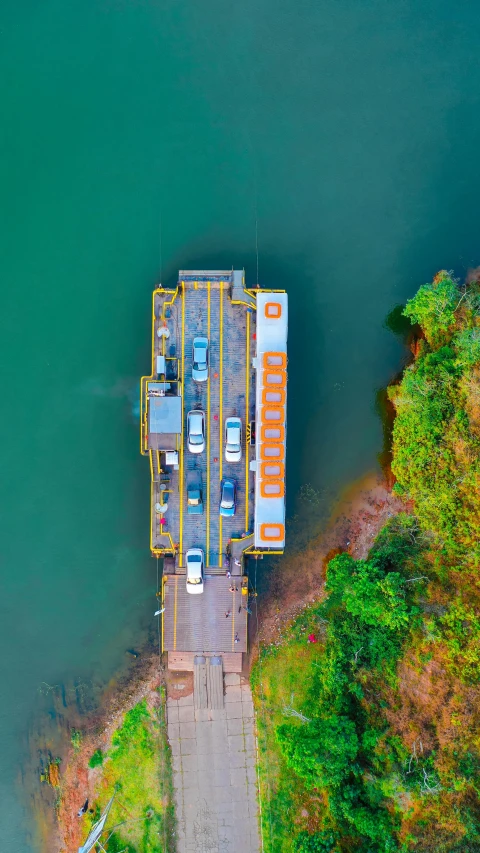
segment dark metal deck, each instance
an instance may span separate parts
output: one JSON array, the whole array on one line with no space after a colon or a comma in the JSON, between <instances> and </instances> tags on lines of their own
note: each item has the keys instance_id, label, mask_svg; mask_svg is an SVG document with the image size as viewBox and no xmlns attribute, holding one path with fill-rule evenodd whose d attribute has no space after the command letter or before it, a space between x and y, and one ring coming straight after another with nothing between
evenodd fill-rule
<instances>
[{"instance_id":1,"label":"dark metal deck","mask_svg":"<svg viewBox=\"0 0 480 853\"><path fill-rule=\"evenodd\" d=\"M254 510L253 491L253 475L248 469L254 452L247 439L247 426L254 416L255 398L254 371L252 365L255 331L254 299L246 294L244 302L236 301L242 295L237 286L234 293L232 273L198 271L194 274L183 272L176 293L160 290L155 291L152 359L154 368L158 357L164 355L170 378L178 376L178 392L183 401L183 435L179 435L176 444L179 454L178 469L171 467L161 471L156 449L163 449L157 435L146 435L145 449L152 454L151 539L153 552L176 551L176 572L184 571L186 550L194 546L204 550L207 571L223 573L227 545L233 538L239 539L253 529ZM201 409L205 412L206 430L206 450L198 455L191 454L186 447L186 416L191 409ZM243 456L240 463L227 463L224 457L224 430L225 418L238 415L242 421ZM195 335L209 338L209 377L207 382L197 383L192 380L192 345ZM189 473L194 470L201 476L204 508L203 515L187 515L187 481ZM226 477L233 477L237 484L237 509L234 518L221 518L219 514L221 482ZM166 324L169 332L169 338L158 337L158 330ZM241 556L242 545L235 545L235 557ZM167 512L159 512L158 507L167 500ZM170 436L168 448L175 446L174 436ZM233 570L240 573L238 565Z\"/></svg>"}]
</instances>

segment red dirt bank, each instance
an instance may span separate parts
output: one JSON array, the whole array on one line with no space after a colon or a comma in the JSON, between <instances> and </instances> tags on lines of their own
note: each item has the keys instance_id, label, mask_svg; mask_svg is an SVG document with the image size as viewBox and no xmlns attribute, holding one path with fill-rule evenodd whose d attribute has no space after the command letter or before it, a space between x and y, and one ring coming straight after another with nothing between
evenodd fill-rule
<instances>
[{"instance_id":1,"label":"red dirt bank","mask_svg":"<svg viewBox=\"0 0 480 853\"><path fill-rule=\"evenodd\" d=\"M352 485L341 497L324 532L317 537L303 550L296 554L282 558L281 569L276 578L275 587L266 601L259 604L260 640L265 643L278 642L283 627L294 618L307 605L322 598L324 593L326 563L336 553L347 551L357 559L366 557L374 539L389 518L405 510L405 504L391 492L384 478L375 474L369 474Z\"/></svg>"}]
</instances>

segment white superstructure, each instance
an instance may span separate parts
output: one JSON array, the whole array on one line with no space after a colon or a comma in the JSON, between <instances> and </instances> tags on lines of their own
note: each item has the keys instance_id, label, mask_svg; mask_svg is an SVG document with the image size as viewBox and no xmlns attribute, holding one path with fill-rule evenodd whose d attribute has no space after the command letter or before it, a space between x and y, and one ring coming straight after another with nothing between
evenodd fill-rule
<instances>
[{"instance_id":1,"label":"white superstructure","mask_svg":"<svg viewBox=\"0 0 480 853\"><path fill-rule=\"evenodd\" d=\"M286 432L287 364L288 298L286 292L272 292L258 291L256 297L257 306L256 317L256 405L255 500L254 527L254 548L260 550L283 550L285 543L285 478Z\"/></svg>"}]
</instances>

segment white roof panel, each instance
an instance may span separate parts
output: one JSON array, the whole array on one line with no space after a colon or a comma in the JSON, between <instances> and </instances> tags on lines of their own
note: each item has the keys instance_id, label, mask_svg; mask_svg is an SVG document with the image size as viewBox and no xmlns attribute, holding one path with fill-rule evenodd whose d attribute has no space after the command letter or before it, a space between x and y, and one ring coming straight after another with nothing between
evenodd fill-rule
<instances>
[{"instance_id":1,"label":"white roof panel","mask_svg":"<svg viewBox=\"0 0 480 853\"><path fill-rule=\"evenodd\" d=\"M255 489L255 519L254 540L255 548L262 550L270 548L274 550L283 550L285 543L285 497L262 497L261 460L263 411L262 398L262 391L265 386L265 374L263 359L265 353L287 353L288 317L288 298L286 293L259 291L257 295L256 330L257 349L256 358L257 377L256 386L256 466ZM286 402L284 408L275 403L274 408L284 412L284 421L279 425L283 428L285 437L281 445L281 463L285 466L286 438ZM284 390L286 400L286 371L281 386ZM264 534L273 534L276 538L270 538Z\"/></svg>"}]
</instances>

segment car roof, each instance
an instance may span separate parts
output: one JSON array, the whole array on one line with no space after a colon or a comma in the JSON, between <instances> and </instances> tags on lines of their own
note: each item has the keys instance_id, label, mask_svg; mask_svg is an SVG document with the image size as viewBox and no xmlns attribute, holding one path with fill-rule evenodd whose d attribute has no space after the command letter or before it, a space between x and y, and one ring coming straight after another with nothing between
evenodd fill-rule
<instances>
[{"instance_id":1,"label":"car roof","mask_svg":"<svg viewBox=\"0 0 480 853\"><path fill-rule=\"evenodd\" d=\"M200 410L192 410L187 415L190 426L193 426L201 431L202 424L204 420L204 412Z\"/></svg>"},{"instance_id":2,"label":"car roof","mask_svg":"<svg viewBox=\"0 0 480 853\"><path fill-rule=\"evenodd\" d=\"M240 425L236 424L232 425L227 425L227 434L231 437L240 439Z\"/></svg>"}]
</instances>

